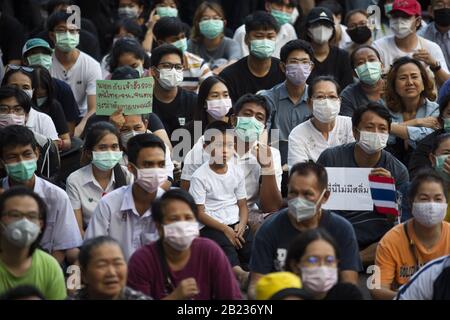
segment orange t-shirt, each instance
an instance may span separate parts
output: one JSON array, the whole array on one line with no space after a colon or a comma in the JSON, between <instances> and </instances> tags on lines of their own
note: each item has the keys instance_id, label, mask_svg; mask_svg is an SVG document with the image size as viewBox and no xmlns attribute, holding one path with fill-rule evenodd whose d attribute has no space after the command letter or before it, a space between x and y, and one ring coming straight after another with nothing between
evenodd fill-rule
<instances>
[{"instance_id":1,"label":"orange t-shirt","mask_svg":"<svg viewBox=\"0 0 450 320\"><path fill-rule=\"evenodd\" d=\"M408 235L415 245L415 252L418 260L418 264L412 252L404 230L404 224L400 224L391 229L380 241L377 248L376 255L375 264L381 268L381 284L386 285L390 285L392 289L396 289L407 282L412 275L423 265L432 260L448 254L450 254L450 223L442 221L442 231L440 240L430 249L425 248L417 239L411 222L408 223Z\"/></svg>"}]
</instances>

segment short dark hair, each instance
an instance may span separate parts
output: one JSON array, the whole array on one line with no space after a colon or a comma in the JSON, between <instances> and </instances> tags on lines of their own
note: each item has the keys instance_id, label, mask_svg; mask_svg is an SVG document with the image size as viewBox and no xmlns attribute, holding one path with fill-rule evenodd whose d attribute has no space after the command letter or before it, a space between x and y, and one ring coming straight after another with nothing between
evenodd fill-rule
<instances>
[{"instance_id":1,"label":"short dark hair","mask_svg":"<svg viewBox=\"0 0 450 320\"><path fill-rule=\"evenodd\" d=\"M158 148L162 149L165 155L165 144L160 138L155 135L151 133L143 133L145 134L140 134L133 137L128 141L127 146L127 153L129 162L134 163L132 164L137 164L137 159L140 151L144 148Z\"/></svg>"},{"instance_id":2,"label":"short dark hair","mask_svg":"<svg viewBox=\"0 0 450 320\"><path fill-rule=\"evenodd\" d=\"M298 5L298 1L296 0L289 0L288 4L287 5L287 6L292 7L296 7ZM285 4L285 1L283 0L266 0L266 2L273 3L275 3L283 5Z\"/></svg>"},{"instance_id":3,"label":"short dark hair","mask_svg":"<svg viewBox=\"0 0 450 320\"><path fill-rule=\"evenodd\" d=\"M32 131L26 127L21 125L11 125L4 128L0 131L0 158L3 159L3 154L5 149L9 147L24 146L31 145L32 149L35 151L38 145Z\"/></svg>"},{"instance_id":4,"label":"short dark hair","mask_svg":"<svg viewBox=\"0 0 450 320\"><path fill-rule=\"evenodd\" d=\"M446 109L450 102L450 92L445 95L442 96L439 100L439 120L443 125L443 119L444 121L443 114L445 109Z\"/></svg>"},{"instance_id":5,"label":"short dark hair","mask_svg":"<svg viewBox=\"0 0 450 320\"><path fill-rule=\"evenodd\" d=\"M5 85L5 86L0 87L0 101L5 99L12 98L12 97L16 98L18 105L22 106L26 113L29 113L32 106L32 102L30 98L24 91L17 87L9 85Z\"/></svg>"},{"instance_id":6,"label":"short dark hair","mask_svg":"<svg viewBox=\"0 0 450 320\"><path fill-rule=\"evenodd\" d=\"M289 182L294 173L301 176L306 176L310 174L314 174L317 178L319 187L323 189L327 189L328 185L328 175L325 167L319 164L311 162L306 162L302 163L298 163L294 164L291 169L289 175Z\"/></svg>"},{"instance_id":7,"label":"short dark hair","mask_svg":"<svg viewBox=\"0 0 450 320\"><path fill-rule=\"evenodd\" d=\"M67 22L71 14L61 11L56 11L49 16L47 22L47 31L51 32L54 31L55 27L61 23L67 24Z\"/></svg>"},{"instance_id":8,"label":"short dark hair","mask_svg":"<svg viewBox=\"0 0 450 320\"><path fill-rule=\"evenodd\" d=\"M92 257L91 252L98 247L105 244L112 244L117 245L120 249L121 247L119 243L116 239L115 239L109 236L98 236L100 237L91 238L84 241L80 249L80 250L78 258L79 259L80 267L84 270L86 270L89 263ZM121 248L122 254L123 252Z\"/></svg>"},{"instance_id":9,"label":"short dark hair","mask_svg":"<svg viewBox=\"0 0 450 320\"><path fill-rule=\"evenodd\" d=\"M181 33L185 33L185 27L182 21L177 17L164 17L159 19L154 26L153 31L154 37L155 35L156 40L165 41L168 37L175 36Z\"/></svg>"},{"instance_id":10,"label":"short dark hair","mask_svg":"<svg viewBox=\"0 0 450 320\"><path fill-rule=\"evenodd\" d=\"M377 49L370 45L360 45L353 50L350 56L350 60L352 69L355 69L355 64L354 60L357 52L360 50L365 49L369 49L373 51L376 55L380 62L382 61L381 58L380 54Z\"/></svg>"},{"instance_id":11,"label":"short dark hair","mask_svg":"<svg viewBox=\"0 0 450 320\"><path fill-rule=\"evenodd\" d=\"M310 60L313 61L314 59L314 52L312 47L311 44L305 41L300 39L295 39L297 40L292 40L288 42L281 48L280 55L280 60L285 63L287 62L288 57L290 53L296 50L300 50L305 52L305 53L309 55Z\"/></svg>"},{"instance_id":12,"label":"short dark hair","mask_svg":"<svg viewBox=\"0 0 450 320\"><path fill-rule=\"evenodd\" d=\"M245 104L250 103L254 103L264 108L264 109L266 113L266 123L269 118L270 114L270 109L266 99L264 96L260 95L251 94L247 93L240 97L234 105L233 110L234 114L237 116Z\"/></svg>"},{"instance_id":13,"label":"short dark hair","mask_svg":"<svg viewBox=\"0 0 450 320\"><path fill-rule=\"evenodd\" d=\"M39 235L35 241L30 245L28 256L32 256L34 252L39 246L46 227L47 219L47 207L45 203L41 197L31 189L27 187L23 186L16 186L7 190L0 195L0 215L2 215L5 209L5 205L8 199L15 197L28 196L32 198L37 202L38 206L40 220L42 220L42 226L41 231Z\"/></svg>"},{"instance_id":14,"label":"short dark hair","mask_svg":"<svg viewBox=\"0 0 450 320\"><path fill-rule=\"evenodd\" d=\"M128 18L125 18L121 19L116 22L114 27L115 31L115 35L119 33L122 28L132 35L137 39L141 41L143 37L143 31L141 27L134 19Z\"/></svg>"},{"instance_id":15,"label":"short dark hair","mask_svg":"<svg viewBox=\"0 0 450 320\"><path fill-rule=\"evenodd\" d=\"M275 30L278 34L280 27L274 17L269 13L265 11L257 11L252 14L247 16L245 19L245 30L248 35L251 31L266 30Z\"/></svg>"},{"instance_id":16,"label":"short dark hair","mask_svg":"<svg viewBox=\"0 0 450 320\"><path fill-rule=\"evenodd\" d=\"M26 298L35 297L37 297L41 299L41 300L45 300L45 297L41 291L34 286L30 285L21 285L14 287L6 291L0 296L0 300L22 300Z\"/></svg>"},{"instance_id":17,"label":"short dark hair","mask_svg":"<svg viewBox=\"0 0 450 320\"><path fill-rule=\"evenodd\" d=\"M431 149L431 153L434 154L435 154L437 150L440 146L441 144L450 139L450 133L444 133L442 134L441 134L436 137L435 138L433 142L432 148Z\"/></svg>"},{"instance_id":18,"label":"short dark hair","mask_svg":"<svg viewBox=\"0 0 450 320\"><path fill-rule=\"evenodd\" d=\"M179 49L173 45L169 44L164 44L152 50L151 60L150 64L152 67L156 67L160 62L165 55L171 54L175 54L179 56L181 61L183 61L183 54L180 49Z\"/></svg>"},{"instance_id":19,"label":"short dark hair","mask_svg":"<svg viewBox=\"0 0 450 320\"><path fill-rule=\"evenodd\" d=\"M322 76L318 76L313 78L311 82L308 86L307 93L309 98L312 98L316 85L320 82L330 82L334 84L336 88L337 94L340 95L341 89L339 84L333 76L329 75L324 75Z\"/></svg>"},{"instance_id":20,"label":"short dark hair","mask_svg":"<svg viewBox=\"0 0 450 320\"><path fill-rule=\"evenodd\" d=\"M48 15L51 15L56 8L57 7L61 5L72 5L74 1L70 0L50 0L47 2L46 9Z\"/></svg>"},{"instance_id":21,"label":"short dark hair","mask_svg":"<svg viewBox=\"0 0 450 320\"><path fill-rule=\"evenodd\" d=\"M408 193L408 201L411 207L414 201L414 199L417 194L418 190L423 183L434 182L440 184L442 188L443 192L447 199L446 185L443 179L435 170L429 169L425 169L421 171L415 176L411 182Z\"/></svg>"},{"instance_id":22,"label":"short dark hair","mask_svg":"<svg viewBox=\"0 0 450 320\"><path fill-rule=\"evenodd\" d=\"M367 19L369 16L366 10L360 9L354 9L352 10L347 12L344 19L344 23L347 27L348 23L349 18L355 14L361 14L365 16Z\"/></svg>"},{"instance_id":23,"label":"short dark hair","mask_svg":"<svg viewBox=\"0 0 450 320\"><path fill-rule=\"evenodd\" d=\"M354 111L352 118L352 126L356 129L361 121L363 115L367 112L372 112L376 114L387 121L389 130L390 130L391 125L392 121L392 118L389 112L386 107L381 104L377 102L370 102L366 105L361 106Z\"/></svg>"},{"instance_id":24,"label":"short dark hair","mask_svg":"<svg viewBox=\"0 0 450 320\"><path fill-rule=\"evenodd\" d=\"M214 141L214 134L216 134L219 132L223 134L225 134L233 129L231 125L229 123L222 121L214 121L207 125L207 126L204 133L204 143L208 145L209 144Z\"/></svg>"},{"instance_id":25,"label":"short dark hair","mask_svg":"<svg viewBox=\"0 0 450 320\"><path fill-rule=\"evenodd\" d=\"M162 224L164 213L163 211L166 205L173 200L177 200L182 201L189 205L190 208L194 214L197 220L198 216L198 211L197 206L192 196L186 191L182 189L171 189L163 194L162 196L153 203L151 209L153 220L157 223Z\"/></svg>"},{"instance_id":26,"label":"short dark hair","mask_svg":"<svg viewBox=\"0 0 450 320\"><path fill-rule=\"evenodd\" d=\"M113 46L110 54L109 55L107 61L109 70L112 74L119 65L119 60L122 54L128 53L132 53L136 59L144 61L146 55L145 51L139 42L135 38L127 37L123 37L125 38L118 39Z\"/></svg>"}]
</instances>

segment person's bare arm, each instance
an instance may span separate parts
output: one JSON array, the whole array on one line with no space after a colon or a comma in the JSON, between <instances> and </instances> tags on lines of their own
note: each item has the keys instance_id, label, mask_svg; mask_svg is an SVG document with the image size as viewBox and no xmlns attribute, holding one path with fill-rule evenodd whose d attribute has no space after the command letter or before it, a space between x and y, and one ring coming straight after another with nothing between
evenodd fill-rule
<instances>
[{"instance_id":1,"label":"person's bare arm","mask_svg":"<svg viewBox=\"0 0 450 320\"><path fill-rule=\"evenodd\" d=\"M378 242L372 244L366 248L360 251L360 258L364 266L365 265L370 265L374 264Z\"/></svg>"},{"instance_id":2,"label":"person's bare arm","mask_svg":"<svg viewBox=\"0 0 450 320\"><path fill-rule=\"evenodd\" d=\"M77 222L81 235L82 239L84 237L83 220L82 214L82 210L80 209L74 209L74 211Z\"/></svg>"},{"instance_id":3,"label":"person's bare arm","mask_svg":"<svg viewBox=\"0 0 450 320\"><path fill-rule=\"evenodd\" d=\"M259 279L264 276L263 274L254 272L250 272L250 281L248 289L248 296L249 300L254 300L256 297L256 285Z\"/></svg>"},{"instance_id":4,"label":"person's bare arm","mask_svg":"<svg viewBox=\"0 0 450 320\"><path fill-rule=\"evenodd\" d=\"M80 137L80 136L84 129L87 121L91 115L95 114L96 108L96 96L94 95L88 95L87 100L87 111L85 115L77 126L76 126L74 134L76 137Z\"/></svg>"},{"instance_id":5,"label":"person's bare arm","mask_svg":"<svg viewBox=\"0 0 450 320\"><path fill-rule=\"evenodd\" d=\"M188 191L189 191L190 185L190 181L188 180L184 180L182 179L180 183L180 187L185 190Z\"/></svg>"},{"instance_id":6,"label":"person's bare arm","mask_svg":"<svg viewBox=\"0 0 450 320\"><path fill-rule=\"evenodd\" d=\"M356 285L358 285L358 274L356 271L350 270L344 270L340 272L340 281L346 283L350 283Z\"/></svg>"},{"instance_id":7,"label":"person's bare arm","mask_svg":"<svg viewBox=\"0 0 450 320\"><path fill-rule=\"evenodd\" d=\"M63 250L57 250L55 251L54 251L50 254L59 262L57 263L62 264L64 262L65 256L65 251Z\"/></svg>"},{"instance_id":8,"label":"person's bare arm","mask_svg":"<svg viewBox=\"0 0 450 320\"><path fill-rule=\"evenodd\" d=\"M142 43L142 46L146 52L151 52L152 50L153 38L154 40L153 30L154 26L159 19L160 19L159 15L156 14L156 9L154 9L151 13L148 21L146 25L147 27L147 31L145 35L145 37Z\"/></svg>"},{"instance_id":9,"label":"person's bare arm","mask_svg":"<svg viewBox=\"0 0 450 320\"><path fill-rule=\"evenodd\" d=\"M61 140L59 149L63 151L68 150L71 148L71 141L69 133L67 133L65 134L59 135L60 140L60 142Z\"/></svg>"},{"instance_id":10,"label":"person's bare arm","mask_svg":"<svg viewBox=\"0 0 450 320\"><path fill-rule=\"evenodd\" d=\"M68 127L69 131L70 137L73 137L74 135L76 124L75 122L71 121L72 122L67 122Z\"/></svg>"},{"instance_id":11,"label":"person's bare arm","mask_svg":"<svg viewBox=\"0 0 450 320\"><path fill-rule=\"evenodd\" d=\"M160 130L154 131L153 134L159 137L166 145L169 149L171 153L173 148L171 142L166 131L167 130L161 129Z\"/></svg>"},{"instance_id":12,"label":"person's bare arm","mask_svg":"<svg viewBox=\"0 0 450 320\"><path fill-rule=\"evenodd\" d=\"M369 290L371 295L374 300L391 300L396 296L397 292L390 289L390 287L391 286L382 284L380 289L373 289Z\"/></svg>"}]
</instances>

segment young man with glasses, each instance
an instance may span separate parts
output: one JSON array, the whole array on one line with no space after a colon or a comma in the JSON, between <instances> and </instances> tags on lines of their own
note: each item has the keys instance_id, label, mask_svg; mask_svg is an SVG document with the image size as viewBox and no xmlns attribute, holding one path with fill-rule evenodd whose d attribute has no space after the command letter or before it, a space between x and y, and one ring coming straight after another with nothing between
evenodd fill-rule
<instances>
[{"instance_id":1,"label":"young man with glasses","mask_svg":"<svg viewBox=\"0 0 450 320\"><path fill-rule=\"evenodd\" d=\"M83 118L75 129L75 135L79 136L83 130L87 120L96 111L96 80L102 80L100 64L90 56L75 48L79 45L79 30L76 25L68 23L70 15L64 12L55 12L49 17L47 25L50 39L55 43L55 50L53 54L53 61L50 70L52 77L62 80L69 84L73 92L81 114Z\"/></svg>"}]
</instances>

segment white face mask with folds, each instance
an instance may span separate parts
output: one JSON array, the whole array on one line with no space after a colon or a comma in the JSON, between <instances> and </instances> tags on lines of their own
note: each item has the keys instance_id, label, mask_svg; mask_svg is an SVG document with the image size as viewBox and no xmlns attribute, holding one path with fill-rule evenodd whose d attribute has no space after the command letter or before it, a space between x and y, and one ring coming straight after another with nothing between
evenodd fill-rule
<instances>
[{"instance_id":1,"label":"white face mask with folds","mask_svg":"<svg viewBox=\"0 0 450 320\"><path fill-rule=\"evenodd\" d=\"M409 18L391 18L390 21L390 26L395 36L396 37L400 39L406 38L409 35L415 31L415 19Z\"/></svg>"},{"instance_id":2,"label":"white face mask with folds","mask_svg":"<svg viewBox=\"0 0 450 320\"><path fill-rule=\"evenodd\" d=\"M373 154L379 151L380 151L386 147L389 136L389 134L375 132L363 131L359 131L360 133L360 137L358 142L357 143L361 148L362 150L368 154Z\"/></svg>"}]
</instances>

